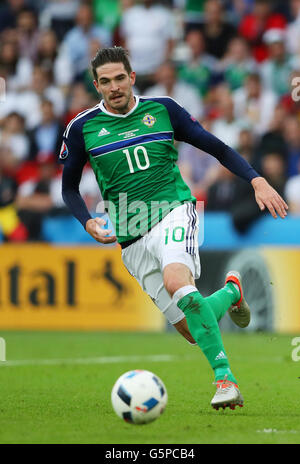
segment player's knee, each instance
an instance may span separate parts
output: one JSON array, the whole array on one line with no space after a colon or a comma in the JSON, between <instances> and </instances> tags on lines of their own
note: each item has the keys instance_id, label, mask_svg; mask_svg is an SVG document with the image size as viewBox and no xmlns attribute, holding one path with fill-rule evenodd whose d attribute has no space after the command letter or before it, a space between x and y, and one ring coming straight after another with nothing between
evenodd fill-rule
<instances>
[{"instance_id":1,"label":"player's knee","mask_svg":"<svg viewBox=\"0 0 300 464\"><path fill-rule=\"evenodd\" d=\"M169 278L165 278L167 279L164 279L164 285L167 291L171 297L172 297L177 290L182 286L176 279Z\"/></svg>"},{"instance_id":2,"label":"player's knee","mask_svg":"<svg viewBox=\"0 0 300 464\"><path fill-rule=\"evenodd\" d=\"M183 264L177 263L172 264L168 265L164 268L163 278L165 287L171 297L172 297L177 290L187 285L194 285L194 280L191 272L189 268Z\"/></svg>"}]
</instances>

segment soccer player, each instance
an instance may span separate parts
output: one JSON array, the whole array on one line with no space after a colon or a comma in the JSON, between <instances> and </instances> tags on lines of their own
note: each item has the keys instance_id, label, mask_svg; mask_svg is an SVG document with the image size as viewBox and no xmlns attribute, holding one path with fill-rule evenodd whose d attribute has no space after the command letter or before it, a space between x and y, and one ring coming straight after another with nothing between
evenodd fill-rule
<instances>
[{"instance_id":1,"label":"soccer player","mask_svg":"<svg viewBox=\"0 0 300 464\"><path fill-rule=\"evenodd\" d=\"M198 235L198 216L195 209L196 200L183 180L176 164L178 154L174 144L174 140L190 143L215 157L228 169L252 184L256 200L261 210L267 208L274 218L286 216L287 205L279 195L240 155L204 129L187 111L170 97L140 97L133 94L135 79L126 51L120 47L100 49L92 62L95 87L103 99L94 107L80 113L68 124L64 134L60 157L63 164L62 194L66 204L88 233L97 241L105 244L117 241L121 245L123 261L126 267L173 325L190 343L198 344L213 369L217 388L211 403L214 408L242 406L243 400L235 377L231 370L219 329L218 322L227 311L238 326L246 327L250 320L250 310L244 298L239 274L235 270L227 274L224 287L205 299L196 288L194 280L200 276L200 265L197 239ZM79 187L82 171L86 161L90 161L115 230L116 235L105 229L105 219L98 217L92 218L79 192Z\"/></svg>"}]
</instances>

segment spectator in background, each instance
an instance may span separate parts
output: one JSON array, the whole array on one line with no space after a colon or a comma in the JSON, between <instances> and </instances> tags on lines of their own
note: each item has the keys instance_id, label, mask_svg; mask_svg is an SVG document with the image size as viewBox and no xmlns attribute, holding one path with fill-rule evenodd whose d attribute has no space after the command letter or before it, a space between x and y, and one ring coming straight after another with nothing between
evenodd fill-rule
<instances>
[{"instance_id":1,"label":"spectator in background","mask_svg":"<svg viewBox=\"0 0 300 464\"><path fill-rule=\"evenodd\" d=\"M248 121L256 135L260 135L268 130L278 100L275 94L271 90L263 89L260 75L256 73L251 73L246 77L243 87L236 90L233 94L234 107L235 117L238 119L244 119Z\"/></svg>"},{"instance_id":2,"label":"spectator in background","mask_svg":"<svg viewBox=\"0 0 300 464\"><path fill-rule=\"evenodd\" d=\"M209 154L187 143L179 143L178 148L178 165L182 176L184 180L190 188L193 194L199 201L206 201L206 192L209 187L216 179L219 174L219 162ZM211 120L206 119L202 121L202 126L211 133Z\"/></svg>"},{"instance_id":3,"label":"spectator in background","mask_svg":"<svg viewBox=\"0 0 300 464\"><path fill-rule=\"evenodd\" d=\"M292 115L287 117L283 123L283 132L285 141L287 145L287 173L288 177L295 176L299 174L300 153L300 122L298 118Z\"/></svg>"},{"instance_id":4,"label":"spectator in background","mask_svg":"<svg viewBox=\"0 0 300 464\"><path fill-rule=\"evenodd\" d=\"M171 58L174 46L174 41L176 37L176 33L174 21L171 11L160 5L155 4L155 0L143 0L141 4L137 4L125 10L122 17L120 27L120 33L122 40L122 45L129 51L131 59L132 67L136 73L136 85L141 94L149 87L153 85L154 81L153 76L162 63Z\"/></svg>"},{"instance_id":5,"label":"spectator in background","mask_svg":"<svg viewBox=\"0 0 300 464\"><path fill-rule=\"evenodd\" d=\"M238 147L237 150L250 164L253 164L254 160L254 155L256 147L256 140L254 135L252 131L249 126L245 124L241 129L239 133Z\"/></svg>"},{"instance_id":6,"label":"spectator in background","mask_svg":"<svg viewBox=\"0 0 300 464\"><path fill-rule=\"evenodd\" d=\"M267 179L271 186L275 188L282 197L284 197L284 187L287 179L286 174L286 160L282 153L278 152L269 152L264 155L262 159L262 175Z\"/></svg>"},{"instance_id":7,"label":"spectator in background","mask_svg":"<svg viewBox=\"0 0 300 464\"><path fill-rule=\"evenodd\" d=\"M264 214L265 212L260 211L255 201L251 195L251 189L247 183L240 179L235 179L235 193L230 211L231 213L234 226L238 232L243 233L247 232L250 226ZM261 174L265 177L272 187L276 189L283 198L284 196L284 187L286 180L286 167L285 160L281 153L273 152L265 153L261 161Z\"/></svg>"},{"instance_id":8,"label":"spectator in background","mask_svg":"<svg viewBox=\"0 0 300 464\"><path fill-rule=\"evenodd\" d=\"M51 82L51 76L49 71L39 66L35 66L33 69L31 87L21 92L7 92L5 101L0 106L0 119L8 115L10 112L17 111L25 118L26 129L32 129L41 122L41 111L40 107L42 99L47 99L52 102L57 117L61 117L65 110L65 97L62 91Z\"/></svg>"},{"instance_id":9,"label":"spectator in background","mask_svg":"<svg viewBox=\"0 0 300 464\"><path fill-rule=\"evenodd\" d=\"M94 83L93 85L94 78L91 66L89 65L79 78L79 81L83 83L86 91L90 96L98 101L99 101L99 95L95 88ZM97 39L91 39L89 45L89 63L95 57L101 45Z\"/></svg>"},{"instance_id":10,"label":"spectator in background","mask_svg":"<svg viewBox=\"0 0 300 464\"><path fill-rule=\"evenodd\" d=\"M41 229L43 218L48 214L55 214L60 209L64 208L57 180L58 177L56 161L52 153L47 156L42 155L37 157L38 169L38 177L22 183L17 192L16 205L20 217L29 232L28 240L33 241L37 241L42 240Z\"/></svg>"},{"instance_id":11,"label":"spectator in background","mask_svg":"<svg viewBox=\"0 0 300 464\"><path fill-rule=\"evenodd\" d=\"M230 86L231 92L243 86L245 79L249 73L257 71L257 66L255 61L251 55L250 48L246 40L241 37L233 37L228 44L227 50L222 61L220 61L217 67L218 71L223 73L225 82Z\"/></svg>"},{"instance_id":12,"label":"spectator in background","mask_svg":"<svg viewBox=\"0 0 300 464\"><path fill-rule=\"evenodd\" d=\"M17 33L20 53L22 57L27 57L33 60L36 56L39 39L38 20L37 14L34 9L26 7L19 11L17 18Z\"/></svg>"},{"instance_id":13,"label":"spectator in background","mask_svg":"<svg viewBox=\"0 0 300 464\"><path fill-rule=\"evenodd\" d=\"M230 89L227 83L223 80L216 79L216 82L211 84L207 95L205 101L206 118L212 121L217 118L221 117L220 110L220 101L227 98L232 98L232 93L231 95Z\"/></svg>"},{"instance_id":14,"label":"spectator in background","mask_svg":"<svg viewBox=\"0 0 300 464\"><path fill-rule=\"evenodd\" d=\"M206 201L207 191L209 187L215 180L218 175L219 162L215 158L205 152L185 143L180 143L178 147L178 165L183 178L191 190L193 196L199 201Z\"/></svg>"},{"instance_id":15,"label":"spectator in background","mask_svg":"<svg viewBox=\"0 0 300 464\"><path fill-rule=\"evenodd\" d=\"M109 2L105 1L92 0L93 11L94 17L96 23L103 26L110 31L112 37L121 19L121 5L119 0L109 0Z\"/></svg>"},{"instance_id":16,"label":"spectator in background","mask_svg":"<svg viewBox=\"0 0 300 464\"><path fill-rule=\"evenodd\" d=\"M227 169L220 164L218 167L218 172L216 181L209 187L207 193L206 210L211 211L225 211L229 212L236 194L236 185L234 181L234 175Z\"/></svg>"},{"instance_id":17,"label":"spectator in background","mask_svg":"<svg viewBox=\"0 0 300 464\"><path fill-rule=\"evenodd\" d=\"M204 36L206 52L211 55L219 59L223 57L227 49L229 41L237 34L236 28L225 20L225 13L222 6L222 2L219 0L207 0L204 7L204 22L201 28Z\"/></svg>"},{"instance_id":18,"label":"spectator in background","mask_svg":"<svg viewBox=\"0 0 300 464\"><path fill-rule=\"evenodd\" d=\"M268 56L268 50L263 41L263 36L266 31L273 28L285 29L286 25L286 18L281 14L272 12L272 4L271 0L254 0L254 7L252 12L244 16L239 26L238 31L241 36L245 38L250 45L252 49L253 56L257 62L263 62Z\"/></svg>"},{"instance_id":19,"label":"spectator in background","mask_svg":"<svg viewBox=\"0 0 300 464\"><path fill-rule=\"evenodd\" d=\"M265 154L275 152L279 153L285 159L287 159L287 144L284 138L283 130L284 124L285 119L287 114L285 109L279 102L276 107L268 129L265 133L262 134L258 141L255 153L255 156L253 160L253 164L258 171L262 170L261 161Z\"/></svg>"},{"instance_id":20,"label":"spectator in background","mask_svg":"<svg viewBox=\"0 0 300 464\"><path fill-rule=\"evenodd\" d=\"M261 217L264 212L260 211L257 207L251 196L251 192L248 185L244 182L236 179L234 180L235 188L235 193L233 198L232 203L228 212L231 214L233 225L237 232L243 234L247 232L251 225Z\"/></svg>"},{"instance_id":21,"label":"spectator in background","mask_svg":"<svg viewBox=\"0 0 300 464\"><path fill-rule=\"evenodd\" d=\"M26 226L29 232L28 240L35 241L43 240L42 229L43 219L47 216L56 216L61 214L68 215L70 214L66 207L61 195L62 173L58 168L56 162L56 156L50 153L40 153L36 159L38 166L38 170L36 176L28 180L20 185L17 192L16 205L18 209L20 217ZM94 173L89 165L86 165L83 171L80 186L80 192L87 206L91 211L95 211L98 203L101 199L98 186Z\"/></svg>"},{"instance_id":22,"label":"spectator in background","mask_svg":"<svg viewBox=\"0 0 300 464\"><path fill-rule=\"evenodd\" d=\"M261 66L260 70L262 77L263 84L267 89L271 89L276 95L280 97L288 93L290 89L289 80L292 71L299 67L299 57L297 62L296 57L288 54L286 50L285 41L285 31L281 29L270 29L264 34L263 39L264 43L268 45L269 58L265 60Z\"/></svg>"},{"instance_id":23,"label":"spectator in background","mask_svg":"<svg viewBox=\"0 0 300 464\"><path fill-rule=\"evenodd\" d=\"M122 21L125 11L133 7L136 2L136 0L118 0L119 18L119 19L113 31L113 41L114 45L119 46L124 45L124 39L122 35L121 28L122 30ZM94 5L100 3L96 1L98 0L94 0ZM97 15L96 9L95 11L95 15Z\"/></svg>"},{"instance_id":24,"label":"spectator in background","mask_svg":"<svg viewBox=\"0 0 300 464\"><path fill-rule=\"evenodd\" d=\"M3 163L5 160L5 149L1 145L0 152L0 232L6 241L16 242L17 241L24 241L27 239L28 233L25 227L21 222L18 216L14 203L17 190L17 184L13 178L4 174L3 169Z\"/></svg>"},{"instance_id":25,"label":"spectator in background","mask_svg":"<svg viewBox=\"0 0 300 464\"><path fill-rule=\"evenodd\" d=\"M250 13L253 8L253 6L254 0L225 0L226 9L228 13L228 15L236 26L238 26L243 18L246 14Z\"/></svg>"},{"instance_id":26,"label":"spectator in background","mask_svg":"<svg viewBox=\"0 0 300 464\"><path fill-rule=\"evenodd\" d=\"M237 149L239 141L239 135L242 127L243 121L235 119L234 112L234 104L231 95L229 96L224 95L222 99L219 102L219 107L220 117L218 118L212 123L211 130L212 133L226 144L231 146L232 148ZM247 123L245 121L244 125Z\"/></svg>"},{"instance_id":27,"label":"spectator in background","mask_svg":"<svg viewBox=\"0 0 300 464\"><path fill-rule=\"evenodd\" d=\"M186 32L187 32L192 29L199 27L199 25L203 23L204 13L204 7L206 0L183 0L184 6L184 20ZM180 3L180 0L179 1L178 3Z\"/></svg>"},{"instance_id":28,"label":"spectator in background","mask_svg":"<svg viewBox=\"0 0 300 464\"><path fill-rule=\"evenodd\" d=\"M43 8L39 16L39 21L41 29L53 30L59 42L63 39L66 33L74 26L76 14L79 6L80 0L47 0L43 6Z\"/></svg>"},{"instance_id":29,"label":"spectator in background","mask_svg":"<svg viewBox=\"0 0 300 464\"><path fill-rule=\"evenodd\" d=\"M290 0L290 10L293 17L293 21L288 24L286 32L287 48L288 52L295 55L300 53L300 0Z\"/></svg>"},{"instance_id":30,"label":"spectator in background","mask_svg":"<svg viewBox=\"0 0 300 464\"><path fill-rule=\"evenodd\" d=\"M7 0L5 3L0 6L0 33L5 30L9 28L14 28L16 27L16 23L17 17L20 11L24 8L25 4L25 0Z\"/></svg>"},{"instance_id":31,"label":"spectator in background","mask_svg":"<svg viewBox=\"0 0 300 464\"><path fill-rule=\"evenodd\" d=\"M185 41L190 51L190 57L187 62L180 66L178 75L181 80L184 81L198 89L201 97L205 97L207 93L213 71L216 66L217 60L212 56L206 53L205 52L205 43L203 35L200 30L193 29L186 33Z\"/></svg>"},{"instance_id":32,"label":"spectator in background","mask_svg":"<svg viewBox=\"0 0 300 464\"><path fill-rule=\"evenodd\" d=\"M177 80L177 74L175 65L170 61L169 61L162 64L158 69L155 75L155 79L157 84L145 90L145 95L152 96L169 96L175 99L179 104L184 105L188 112L197 119L201 119L203 115L203 106L201 98L196 88L182 81Z\"/></svg>"},{"instance_id":33,"label":"spectator in background","mask_svg":"<svg viewBox=\"0 0 300 464\"><path fill-rule=\"evenodd\" d=\"M29 132L30 146L30 154L29 159L34 160L37 158L42 160L43 156L48 157L50 153L54 156L58 153L61 145L62 137L64 131L64 127L54 113L53 103L48 100L43 100L41 103L41 110L42 118L40 123L33 130Z\"/></svg>"},{"instance_id":34,"label":"spectator in background","mask_svg":"<svg viewBox=\"0 0 300 464\"><path fill-rule=\"evenodd\" d=\"M2 39L0 46L0 57L1 77L5 77L6 83L6 87L7 91L15 91L22 90L29 86L31 78L32 68L31 60L29 58L20 56L19 54L19 50L17 41L15 41L12 36L10 40Z\"/></svg>"},{"instance_id":35,"label":"spectator in background","mask_svg":"<svg viewBox=\"0 0 300 464\"><path fill-rule=\"evenodd\" d=\"M28 137L25 131L25 122L23 117L18 112L12 112L4 118L0 132L0 145L2 149L6 151L5 164L2 160L2 168L6 168L6 170L14 174L22 162L27 159L29 152L29 148L30 146Z\"/></svg>"},{"instance_id":36,"label":"spectator in background","mask_svg":"<svg viewBox=\"0 0 300 464\"><path fill-rule=\"evenodd\" d=\"M64 115L63 122L65 128L69 122L80 112L95 105L95 104L99 103L99 96L95 102L93 95L87 92L86 88L83 82L78 82L72 85L69 97L67 110Z\"/></svg>"},{"instance_id":37,"label":"spectator in background","mask_svg":"<svg viewBox=\"0 0 300 464\"><path fill-rule=\"evenodd\" d=\"M65 36L62 43L62 52L66 54L71 60L74 71L75 77L79 76L81 73L85 71L90 64L88 60L89 56L89 45L91 39L96 39L100 42L102 46L111 46L111 33L103 27L94 23L92 6L87 3L81 3L77 11L76 18L76 24Z\"/></svg>"},{"instance_id":38,"label":"spectator in background","mask_svg":"<svg viewBox=\"0 0 300 464\"><path fill-rule=\"evenodd\" d=\"M289 178L286 183L285 188L285 197L289 207L289 213L299 216L300 216L300 159L298 162L297 170L297 174Z\"/></svg>"},{"instance_id":39,"label":"spectator in background","mask_svg":"<svg viewBox=\"0 0 300 464\"><path fill-rule=\"evenodd\" d=\"M57 38L54 31L50 30L42 30L40 35L35 63L52 73L53 79L51 81L65 93L67 93L72 82L73 82L74 76L73 65L67 53L60 52Z\"/></svg>"},{"instance_id":40,"label":"spectator in background","mask_svg":"<svg viewBox=\"0 0 300 464\"><path fill-rule=\"evenodd\" d=\"M41 115L40 106L41 102L44 98L50 100L53 104L54 111L57 117L61 117L65 110L65 97L62 91L54 84L52 80L52 76L51 72L47 69L41 66L36 65L33 69L31 88L32 98L34 94L38 97L39 111L37 122L37 125L41 120Z\"/></svg>"}]
</instances>

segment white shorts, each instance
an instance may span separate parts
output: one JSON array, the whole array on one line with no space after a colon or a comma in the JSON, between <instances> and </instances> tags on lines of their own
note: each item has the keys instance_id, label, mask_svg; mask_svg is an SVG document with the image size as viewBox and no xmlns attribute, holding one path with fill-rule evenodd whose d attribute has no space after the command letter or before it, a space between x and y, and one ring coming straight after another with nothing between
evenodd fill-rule
<instances>
[{"instance_id":1,"label":"white shorts","mask_svg":"<svg viewBox=\"0 0 300 464\"><path fill-rule=\"evenodd\" d=\"M135 277L145 292L150 296L153 301L166 317L171 324L175 324L184 318L184 314L173 301L164 286L162 273L165 266L172 263L181 263L186 265L191 271L194 278L196 279L200 277L200 263L198 245L198 228L199 218L193 203L186 203L177 207L143 237L122 250L122 258L125 265L131 275Z\"/></svg>"}]
</instances>

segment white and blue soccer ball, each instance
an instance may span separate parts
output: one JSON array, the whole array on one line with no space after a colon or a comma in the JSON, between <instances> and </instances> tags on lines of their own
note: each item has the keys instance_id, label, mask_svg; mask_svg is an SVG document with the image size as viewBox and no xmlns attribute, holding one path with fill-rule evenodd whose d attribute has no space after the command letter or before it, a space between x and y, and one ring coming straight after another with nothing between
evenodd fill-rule
<instances>
[{"instance_id":1,"label":"white and blue soccer ball","mask_svg":"<svg viewBox=\"0 0 300 464\"><path fill-rule=\"evenodd\" d=\"M162 414L166 406L168 398L166 387L160 378L152 372L145 370L132 370L122 375L116 382L112 389L111 398L113 408L117 415L128 423L137 424L146 424L155 420Z\"/></svg>"}]
</instances>

